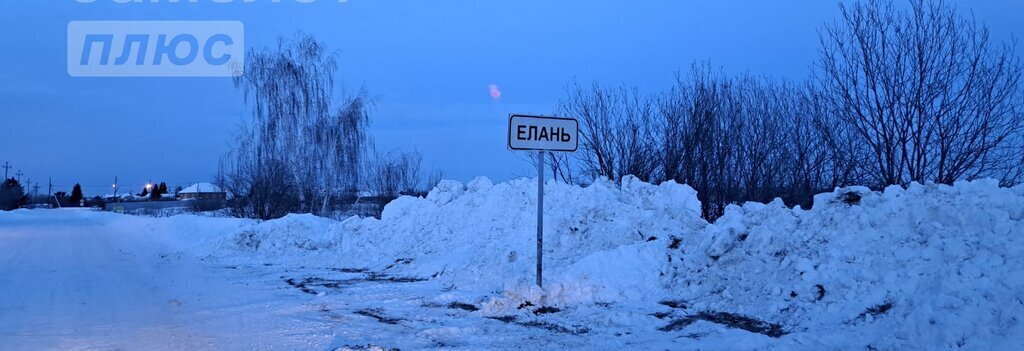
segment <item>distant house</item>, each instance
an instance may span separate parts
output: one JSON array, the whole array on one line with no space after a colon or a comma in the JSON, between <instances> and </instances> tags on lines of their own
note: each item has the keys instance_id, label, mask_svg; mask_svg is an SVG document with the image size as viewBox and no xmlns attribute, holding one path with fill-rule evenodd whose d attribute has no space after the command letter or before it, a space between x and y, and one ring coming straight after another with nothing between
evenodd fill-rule
<instances>
[{"instance_id":1,"label":"distant house","mask_svg":"<svg viewBox=\"0 0 1024 351\"><path fill-rule=\"evenodd\" d=\"M197 183L183 189L177 193L177 198L180 200L213 200L222 201L226 200L227 195L221 188L209 183Z\"/></svg>"},{"instance_id":2,"label":"distant house","mask_svg":"<svg viewBox=\"0 0 1024 351\"><path fill-rule=\"evenodd\" d=\"M134 194L128 193L124 193L115 195L113 194L108 194L103 196L104 201L109 202L123 202L142 201L145 199Z\"/></svg>"}]
</instances>

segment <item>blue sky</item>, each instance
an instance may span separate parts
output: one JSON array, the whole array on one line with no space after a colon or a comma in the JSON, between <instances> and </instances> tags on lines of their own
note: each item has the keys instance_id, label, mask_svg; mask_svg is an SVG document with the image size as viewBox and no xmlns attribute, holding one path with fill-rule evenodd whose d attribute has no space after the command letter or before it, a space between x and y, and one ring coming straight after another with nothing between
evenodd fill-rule
<instances>
[{"instance_id":1,"label":"blue sky","mask_svg":"<svg viewBox=\"0 0 1024 351\"><path fill-rule=\"evenodd\" d=\"M0 27L4 51L0 56L0 163L8 160L35 182L51 177L62 191L80 181L90 196L106 191L116 175L124 187L140 187L150 179L167 181L171 186L213 179L220 155L229 149L232 131L249 118L240 93L228 78L71 78L66 71L66 24L73 20L239 20L246 25L246 47L272 47L278 37L304 32L315 36L339 54L339 89L367 88L377 99L371 130L379 149L417 149L425 154L425 169L442 169L448 178L466 181L480 174L499 180L530 174L531 168L504 147L504 129L508 113L551 113L573 79L634 86L651 93L670 87L674 74L697 60L708 60L730 72L750 72L790 79L803 79L817 56L817 28L838 16L837 2L814 0L774 1L481 1L321 0L309 5L291 0L220 4L214 2L117 4L112 0L85 4L70 0L6 0L0 3ZM1013 0L953 1L962 10L969 10L1001 40L1024 36L1024 2ZM498 85L503 97L496 101L489 96L489 84Z\"/></svg>"}]
</instances>

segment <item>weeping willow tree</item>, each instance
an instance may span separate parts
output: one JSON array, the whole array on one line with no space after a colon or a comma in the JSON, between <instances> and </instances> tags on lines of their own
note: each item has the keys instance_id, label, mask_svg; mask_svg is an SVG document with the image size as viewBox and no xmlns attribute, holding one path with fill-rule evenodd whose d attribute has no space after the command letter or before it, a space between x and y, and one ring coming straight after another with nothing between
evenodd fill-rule
<instances>
[{"instance_id":1,"label":"weeping willow tree","mask_svg":"<svg viewBox=\"0 0 1024 351\"><path fill-rule=\"evenodd\" d=\"M251 122L241 127L236 137L235 147L221 159L220 181L233 196L231 206L238 216L266 219L280 217L290 213L310 213L326 216L332 213L332 199L355 191L360 181L360 167L370 138L367 132L369 100L365 91L342 98L336 97L334 91L337 62L335 55L329 53L325 45L307 34L291 40L280 39L276 50L258 50L247 52L245 72L235 79L235 85L243 91L246 103L252 110Z\"/></svg>"}]
</instances>

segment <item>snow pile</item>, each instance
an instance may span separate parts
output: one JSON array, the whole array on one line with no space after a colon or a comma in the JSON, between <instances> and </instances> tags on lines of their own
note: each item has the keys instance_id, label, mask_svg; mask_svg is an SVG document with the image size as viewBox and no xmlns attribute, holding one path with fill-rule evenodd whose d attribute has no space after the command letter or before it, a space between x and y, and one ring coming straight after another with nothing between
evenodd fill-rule
<instances>
[{"instance_id":1,"label":"snow pile","mask_svg":"<svg viewBox=\"0 0 1024 351\"><path fill-rule=\"evenodd\" d=\"M277 220L254 223L244 226L234 234L226 244L232 248L243 251L261 252L269 256L307 255L311 252L320 252L337 256L337 252L327 252L337 249L342 240L342 234L335 221L307 214L292 214Z\"/></svg>"},{"instance_id":2,"label":"snow pile","mask_svg":"<svg viewBox=\"0 0 1024 351\"><path fill-rule=\"evenodd\" d=\"M395 278L427 279L446 288L434 303L473 302L485 316L515 315L521 304L592 309L612 303L638 307L634 322L673 331L728 325L739 328L770 327L758 340L804 349L1019 349L1024 329L1024 187L1001 188L993 181L962 182L954 186L914 184L907 189L891 187L880 193L856 186L816 196L813 210L789 209L779 201L728 207L724 216L711 226L700 218L700 205L691 187L670 183L654 186L627 177L620 185L603 180L585 188L549 181L545 196L545 290L535 288L536 218L536 180L523 179L497 184L481 177L465 185L445 180L425 198L403 197L386 206L381 220L352 218L340 223L309 216L296 216L250 225L230 236L229 247L290 259L306 259L337 268L363 268ZM672 310L655 320L653 307ZM606 325L620 322L611 315ZM708 335L688 330L689 335Z\"/></svg>"},{"instance_id":3,"label":"snow pile","mask_svg":"<svg viewBox=\"0 0 1024 351\"><path fill-rule=\"evenodd\" d=\"M506 291L509 304L541 292L534 289L536 257L536 179L522 179L496 184L485 178L478 178L465 185L454 181L443 181L424 198L402 197L385 206L381 219L353 217L341 223L309 215L290 215L281 219L248 224L222 240L218 247L261 255L265 261L291 261L337 268L357 268L417 279L433 279L463 292L476 292L476 296L492 295L496 291ZM596 301L611 301L660 294L668 283L663 276L668 269L667 244L671 239L695 232L708 224L700 218L700 205L691 187L670 182L655 186L627 177L621 184L599 181L585 188L552 181L546 184L544 245L545 297L551 304Z\"/></svg>"},{"instance_id":4,"label":"snow pile","mask_svg":"<svg viewBox=\"0 0 1024 351\"><path fill-rule=\"evenodd\" d=\"M811 332L818 346L803 345L808 348L883 349L988 349L1017 349L1024 338L1024 215L1024 187L999 188L995 181L978 181L951 186L914 184L906 190L893 186L880 193L852 187L816 196L813 210L788 209L780 202L729 207L725 215L698 235L685 235L674 260L675 295L689 312L712 311L738 313L781 325L789 332Z\"/></svg>"},{"instance_id":5,"label":"snow pile","mask_svg":"<svg viewBox=\"0 0 1024 351\"><path fill-rule=\"evenodd\" d=\"M452 181L444 181L424 198L402 197L386 206L380 219L349 219L342 224L345 236L343 253L352 262L362 262L379 267L407 263L402 269L405 273L442 280L460 290L493 291L497 290L528 291L535 278L536 246L536 179L522 179L496 184L485 178L478 178L465 185ZM695 193L690 187L673 183L650 185L629 177L619 185L602 180L585 188L552 181L546 184L545 199L544 265L548 292L570 300L613 299L627 298L630 293L646 294L663 289L659 273L667 268L665 241L670 237L694 232L707 224L699 218L700 206Z\"/></svg>"}]
</instances>

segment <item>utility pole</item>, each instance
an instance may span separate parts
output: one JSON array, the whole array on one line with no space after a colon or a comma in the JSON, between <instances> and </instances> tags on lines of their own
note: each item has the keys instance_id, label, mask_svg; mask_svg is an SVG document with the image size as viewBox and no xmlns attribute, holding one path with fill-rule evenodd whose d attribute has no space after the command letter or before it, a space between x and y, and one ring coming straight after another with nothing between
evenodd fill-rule
<instances>
[{"instance_id":1,"label":"utility pole","mask_svg":"<svg viewBox=\"0 0 1024 351\"><path fill-rule=\"evenodd\" d=\"M118 196L118 178L119 177L115 176L114 184L113 185L114 193L114 197L118 203L119 201L120 203L120 199Z\"/></svg>"},{"instance_id":2,"label":"utility pole","mask_svg":"<svg viewBox=\"0 0 1024 351\"><path fill-rule=\"evenodd\" d=\"M32 183L30 178L29 178L26 183L26 184L24 188L25 194L29 196L29 203L31 204L32 199L31 192L31 185Z\"/></svg>"},{"instance_id":3,"label":"utility pole","mask_svg":"<svg viewBox=\"0 0 1024 351\"><path fill-rule=\"evenodd\" d=\"M8 161L5 161L5 163L3 167L5 169L5 173L4 180L5 182L8 178L8 172L13 166L10 165Z\"/></svg>"},{"instance_id":4,"label":"utility pole","mask_svg":"<svg viewBox=\"0 0 1024 351\"><path fill-rule=\"evenodd\" d=\"M37 183L34 187L33 195L31 200L30 201L34 203L38 196L40 186L37 181Z\"/></svg>"},{"instance_id":5,"label":"utility pole","mask_svg":"<svg viewBox=\"0 0 1024 351\"><path fill-rule=\"evenodd\" d=\"M15 174L17 177L18 182L20 185L21 181L21 177L25 174L20 170L18 170Z\"/></svg>"},{"instance_id":6,"label":"utility pole","mask_svg":"<svg viewBox=\"0 0 1024 351\"><path fill-rule=\"evenodd\" d=\"M47 199L49 199L52 195L52 178L48 178L48 192Z\"/></svg>"}]
</instances>

